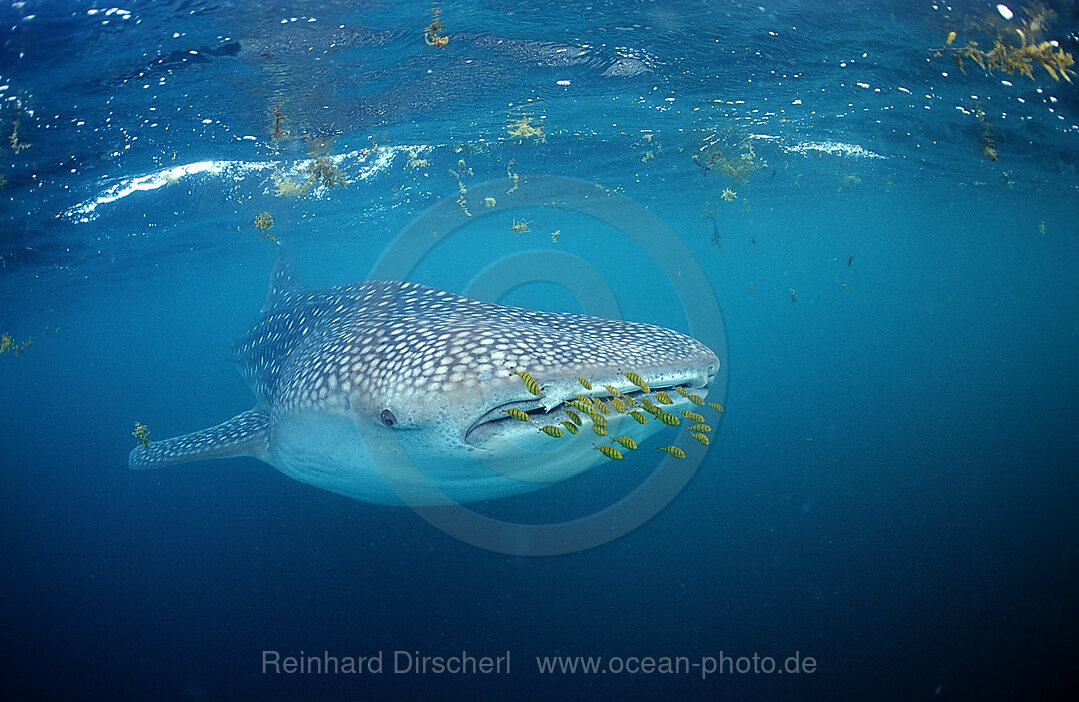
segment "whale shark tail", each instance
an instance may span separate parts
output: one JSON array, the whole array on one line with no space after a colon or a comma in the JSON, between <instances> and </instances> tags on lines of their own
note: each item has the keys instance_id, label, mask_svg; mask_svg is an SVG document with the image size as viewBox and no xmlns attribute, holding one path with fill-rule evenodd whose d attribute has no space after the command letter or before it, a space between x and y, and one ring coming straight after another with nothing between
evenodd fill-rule
<instances>
[{"instance_id":1,"label":"whale shark tail","mask_svg":"<svg viewBox=\"0 0 1079 702\"><path fill-rule=\"evenodd\" d=\"M144 446L138 446L130 452L128 463L130 469L154 469L191 461L239 456L251 456L264 460L268 450L268 438L269 416L265 411L256 408L242 413L221 424L188 434L160 441L151 441Z\"/></svg>"}]
</instances>

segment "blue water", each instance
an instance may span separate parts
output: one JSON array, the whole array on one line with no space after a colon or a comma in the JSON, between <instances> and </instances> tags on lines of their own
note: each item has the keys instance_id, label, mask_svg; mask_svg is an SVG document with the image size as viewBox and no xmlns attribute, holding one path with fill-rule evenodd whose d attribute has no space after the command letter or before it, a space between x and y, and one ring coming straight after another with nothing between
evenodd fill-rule
<instances>
[{"instance_id":1,"label":"blue water","mask_svg":"<svg viewBox=\"0 0 1079 702\"><path fill-rule=\"evenodd\" d=\"M444 50L424 43L430 4L179 1L119 5L29 0L0 7L0 326L24 352L0 354L1 683L20 699L590 698L861 699L1051 699L1074 687L1079 640L1079 381L1079 89L1035 67L1033 80L931 56L952 29L986 44L985 17L1006 28L1028 17L1017 4L1009 22L989 3L878 2L552 3L439 3ZM694 334L694 310L714 295L722 311L707 323L725 333L726 411L701 468L673 501L638 529L591 549L547 557L482 550L435 527L412 510L359 503L291 480L253 459L240 458L137 473L125 467L136 420L159 439L212 425L252 406L251 394L225 356L232 341L256 318L279 246L288 246L307 286L351 282L390 268L415 281L461 293L499 260L520 266L497 293L503 303L562 311L606 310ZM560 523L621 503L657 466L646 451L539 492L467 507L509 523ZM539 674L537 656L775 658L795 655L815 659L811 674ZM381 675L263 673L263 653L385 657ZM430 656L512 656L509 675L393 674L395 650ZM278 197L273 176L303 178L309 138L334 137L325 153L349 184ZM1043 36L1075 52L1079 19L1074 3L1049 2L1059 13ZM413 260L385 254L403 231L428 228L434 248ZM739 180L699 165L718 152L755 165ZM640 235L673 236L689 250L646 251ZM538 187L543 175L572 186L556 199ZM546 139L509 136L523 118ZM252 222L264 210L275 219L265 239ZM698 268L708 283L682 283ZM275 109L286 118L274 140Z\"/></svg>"}]
</instances>

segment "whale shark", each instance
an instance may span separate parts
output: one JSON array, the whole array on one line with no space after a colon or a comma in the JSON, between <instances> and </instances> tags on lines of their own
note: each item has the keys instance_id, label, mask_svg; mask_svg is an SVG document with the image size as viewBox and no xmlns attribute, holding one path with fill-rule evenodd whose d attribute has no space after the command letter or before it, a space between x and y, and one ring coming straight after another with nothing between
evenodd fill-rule
<instances>
[{"instance_id":1,"label":"whale shark","mask_svg":"<svg viewBox=\"0 0 1079 702\"><path fill-rule=\"evenodd\" d=\"M379 280L309 289L298 284L291 255L280 251L259 318L233 344L230 355L257 399L254 407L217 426L164 440L141 440L128 456L131 469L156 469L196 460L250 456L301 482L366 502L416 506L474 502L529 492L568 479L608 461L678 421L678 414L700 408L721 365L715 353L702 343L677 331L644 323L510 307L468 298L413 282Z\"/></svg>"}]
</instances>

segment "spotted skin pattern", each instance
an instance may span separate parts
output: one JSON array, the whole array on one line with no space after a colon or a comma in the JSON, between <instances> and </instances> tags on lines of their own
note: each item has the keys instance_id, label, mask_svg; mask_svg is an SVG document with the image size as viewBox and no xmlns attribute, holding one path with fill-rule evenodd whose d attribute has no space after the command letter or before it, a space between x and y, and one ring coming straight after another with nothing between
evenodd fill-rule
<instances>
[{"instance_id":1,"label":"spotted skin pattern","mask_svg":"<svg viewBox=\"0 0 1079 702\"><path fill-rule=\"evenodd\" d=\"M272 398L285 409L301 409L338 402L347 393L391 395L418 400L450 388L470 390L489 377L510 378L515 368L526 368L536 378L557 367L560 374L586 373L616 357L629 368L676 361L688 352L699 352L699 343L674 331L645 324L507 307L479 301L411 282L373 281L281 295L280 301L237 342L231 356L259 398Z\"/></svg>"}]
</instances>

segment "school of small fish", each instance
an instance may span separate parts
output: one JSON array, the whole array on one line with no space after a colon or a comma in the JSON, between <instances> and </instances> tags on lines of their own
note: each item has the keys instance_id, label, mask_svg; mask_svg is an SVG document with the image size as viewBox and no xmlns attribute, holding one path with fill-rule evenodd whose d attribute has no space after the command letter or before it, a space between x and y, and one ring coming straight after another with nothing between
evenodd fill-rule
<instances>
[{"instance_id":1,"label":"school of small fish","mask_svg":"<svg viewBox=\"0 0 1079 702\"><path fill-rule=\"evenodd\" d=\"M681 422L679 417L662 406L675 404L669 393L662 391L653 391L640 375L630 370L620 374L648 396L631 397L611 385L603 385L609 396L602 398L579 394L565 403L568 408L562 408L569 420L556 425L550 424L539 426L538 430L552 438L563 438L566 434L577 435L587 418L596 437L606 437L626 450L637 450L637 444L630 436L608 436L608 416L626 414L640 424L648 423L647 414L669 426L678 426ZM713 430L700 413L688 410L679 410L679 414L694 425L689 427L691 436L705 447L710 445L709 435ZM725 412L724 406L716 402L708 402L685 387L677 386L672 389L697 406L703 408L709 407L719 413ZM543 396L540 384L527 370L515 369L514 374L520 377L527 391L537 397ZM609 444L593 446L611 461L624 458L620 450ZM501 410L510 417L523 422L531 422L531 415L519 409L512 408ZM686 458L686 452L676 445L658 447L658 450L678 459ZM576 380L584 390L592 391L593 385L587 378L577 377Z\"/></svg>"}]
</instances>

